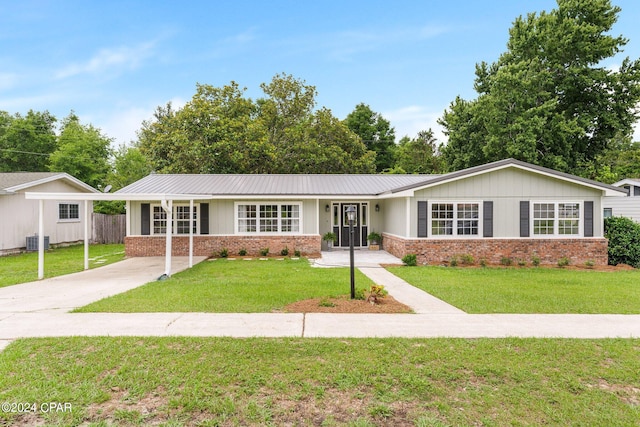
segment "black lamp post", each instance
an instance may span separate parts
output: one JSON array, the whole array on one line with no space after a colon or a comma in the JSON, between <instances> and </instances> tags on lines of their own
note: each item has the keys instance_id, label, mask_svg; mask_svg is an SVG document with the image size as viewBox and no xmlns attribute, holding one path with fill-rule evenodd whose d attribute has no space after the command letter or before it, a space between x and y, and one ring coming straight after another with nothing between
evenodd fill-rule
<instances>
[{"instance_id":1,"label":"black lamp post","mask_svg":"<svg viewBox=\"0 0 640 427\"><path fill-rule=\"evenodd\" d=\"M354 205L349 205L346 210L347 217L349 224L349 237L350 259L350 273L351 299L355 299L355 289L354 266L354 222L356 218L356 209Z\"/></svg>"}]
</instances>

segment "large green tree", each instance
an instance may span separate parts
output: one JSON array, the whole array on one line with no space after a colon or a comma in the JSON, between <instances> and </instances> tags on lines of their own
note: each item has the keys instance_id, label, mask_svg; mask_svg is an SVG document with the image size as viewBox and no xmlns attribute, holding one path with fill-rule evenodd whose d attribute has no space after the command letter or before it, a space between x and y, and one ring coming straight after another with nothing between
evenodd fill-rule
<instances>
[{"instance_id":1,"label":"large green tree","mask_svg":"<svg viewBox=\"0 0 640 427\"><path fill-rule=\"evenodd\" d=\"M370 106L360 102L355 108L345 119L346 125L361 138L367 148L376 153L376 171L381 172L394 166L395 144L395 130L385 118L380 114L373 111Z\"/></svg>"},{"instance_id":2,"label":"large green tree","mask_svg":"<svg viewBox=\"0 0 640 427\"><path fill-rule=\"evenodd\" d=\"M111 139L104 135L100 130L90 125L82 125L78 117L73 112L63 120L61 132L58 138L58 149L51 154L49 167L51 171L68 173L96 189L104 188L106 179L111 169L110 159L111 155Z\"/></svg>"},{"instance_id":3,"label":"large green tree","mask_svg":"<svg viewBox=\"0 0 640 427\"><path fill-rule=\"evenodd\" d=\"M504 158L511 157L565 171L584 174L597 156L603 153L617 135L629 135L637 118L636 106L640 100L640 60L624 59L617 70L606 69L601 62L621 52L627 41L624 37L610 35L620 10L608 0L558 0L558 7L549 12L533 13L517 18L509 32L507 51L493 64L482 62L476 66L475 89L479 96L470 102L457 97L440 120L449 139L443 153L449 169L454 170Z\"/></svg>"},{"instance_id":4,"label":"large green tree","mask_svg":"<svg viewBox=\"0 0 640 427\"><path fill-rule=\"evenodd\" d=\"M322 108L314 112L316 91L314 87L287 74L277 74L270 83L260 85L267 97L254 101L245 97L244 92L235 82L221 88L198 84L196 94L182 109L174 110L169 104L156 110L153 120L144 122L138 135L140 150L149 160L155 170L162 173L297 173L370 172L375 170L374 157L350 130L334 117L328 109Z\"/></svg>"},{"instance_id":5,"label":"large green tree","mask_svg":"<svg viewBox=\"0 0 640 427\"><path fill-rule=\"evenodd\" d=\"M55 122L56 118L47 111L41 112L31 110L24 116L16 114L12 116L5 112L0 110L0 172L13 172L17 171L32 172L48 171L49 156L56 148Z\"/></svg>"},{"instance_id":6,"label":"large green tree","mask_svg":"<svg viewBox=\"0 0 640 427\"><path fill-rule=\"evenodd\" d=\"M416 138L410 139L407 137L402 138L399 143L396 152L396 158L395 169L407 173L433 174L443 172L443 166L437 143L437 139L435 138L431 129L419 132Z\"/></svg>"}]
</instances>

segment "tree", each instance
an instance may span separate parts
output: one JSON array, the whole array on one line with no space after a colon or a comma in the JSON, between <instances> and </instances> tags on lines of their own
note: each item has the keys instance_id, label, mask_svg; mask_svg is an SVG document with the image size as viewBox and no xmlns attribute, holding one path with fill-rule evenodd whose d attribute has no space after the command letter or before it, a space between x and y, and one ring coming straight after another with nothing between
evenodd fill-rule
<instances>
[{"instance_id":1,"label":"tree","mask_svg":"<svg viewBox=\"0 0 640 427\"><path fill-rule=\"evenodd\" d=\"M33 172L47 171L47 166L49 162L49 156L56 148L55 122L56 118L47 111L37 112L30 110L24 117L19 114L11 116L6 112L0 110L0 172L12 172L16 171Z\"/></svg>"},{"instance_id":2,"label":"tree","mask_svg":"<svg viewBox=\"0 0 640 427\"><path fill-rule=\"evenodd\" d=\"M270 83L260 85L267 96L255 102L244 96L244 91L234 82L221 88L205 85L197 85L197 90L191 101L175 112L170 104L157 109L153 120L144 122L138 135L140 150L149 160L155 170L162 173L296 173L367 172L374 171L373 156L351 131L332 115L329 109L322 108L314 113L316 89L288 75L276 75Z\"/></svg>"},{"instance_id":3,"label":"tree","mask_svg":"<svg viewBox=\"0 0 640 427\"><path fill-rule=\"evenodd\" d=\"M152 169L145 157L137 146L127 146L123 144L113 153L113 166L106 180L107 184L112 185L112 191L118 190L138 180L143 178L151 173Z\"/></svg>"},{"instance_id":4,"label":"tree","mask_svg":"<svg viewBox=\"0 0 640 427\"><path fill-rule=\"evenodd\" d=\"M406 136L401 140L396 150L396 159L395 168L398 168L406 173L414 173L431 174L443 172L443 166L436 140L431 129L424 131L420 131L415 139L410 139Z\"/></svg>"},{"instance_id":5,"label":"tree","mask_svg":"<svg viewBox=\"0 0 640 427\"><path fill-rule=\"evenodd\" d=\"M345 122L348 127L361 138L367 148L376 153L376 170L380 172L386 169L392 168L394 164L395 144L395 130L390 126L390 122L383 117L378 113L374 112L368 105L361 103L346 117Z\"/></svg>"},{"instance_id":6,"label":"tree","mask_svg":"<svg viewBox=\"0 0 640 427\"><path fill-rule=\"evenodd\" d=\"M106 179L111 167L109 162L111 154L111 139L103 135L100 130L95 128L91 125L82 125L78 117L72 111L69 116L63 120L61 132L58 138L58 149L51 154L49 169L56 172L66 172L93 187L99 189L104 187Z\"/></svg>"},{"instance_id":7,"label":"tree","mask_svg":"<svg viewBox=\"0 0 640 427\"><path fill-rule=\"evenodd\" d=\"M638 115L635 108L640 98L640 60L624 60L617 71L605 69L600 63L621 51L627 40L621 36L615 37L609 34L621 8L611 6L610 0L558 0L558 8L549 12L533 13L517 18L509 32L507 49L494 64L481 63L476 66L475 89L479 96L471 102L456 98L439 122L445 127L449 140L443 152L449 171L510 157L569 172L584 174L597 157L604 152L617 135L629 136Z\"/></svg>"}]
</instances>

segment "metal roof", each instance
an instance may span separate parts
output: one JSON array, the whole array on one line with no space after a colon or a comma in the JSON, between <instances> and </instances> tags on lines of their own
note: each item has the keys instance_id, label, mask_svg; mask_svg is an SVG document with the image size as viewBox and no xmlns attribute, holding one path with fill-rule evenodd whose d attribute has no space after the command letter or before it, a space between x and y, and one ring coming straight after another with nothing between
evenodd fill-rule
<instances>
[{"instance_id":1,"label":"metal roof","mask_svg":"<svg viewBox=\"0 0 640 427\"><path fill-rule=\"evenodd\" d=\"M254 174L172 175L152 174L116 192L129 194L144 193L149 194L158 193L181 194L203 194L221 196L283 196L294 195L299 196L340 195L348 196L379 195L403 187L424 184L440 175L376 175L322 174Z\"/></svg>"}]
</instances>

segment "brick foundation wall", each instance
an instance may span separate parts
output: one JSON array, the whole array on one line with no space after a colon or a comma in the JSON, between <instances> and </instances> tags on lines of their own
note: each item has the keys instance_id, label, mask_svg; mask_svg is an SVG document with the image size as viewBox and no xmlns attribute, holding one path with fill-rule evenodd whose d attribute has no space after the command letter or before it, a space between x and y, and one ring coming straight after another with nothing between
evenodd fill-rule
<instances>
[{"instance_id":1,"label":"brick foundation wall","mask_svg":"<svg viewBox=\"0 0 640 427\"><path fill-rule=\"evenodd\" d=\"M563 239L416 239L407 239L383 233L383 248L388 252L400 258L407 254L416 254L418 264L441 264L449 262L453 257L468 254L474 257L477 262L484 258L488 264L499 264L504 256L512 259L514 266L519 260L523 260L530 264L533 256L539 257L541 264L556 264L560 258L567 257L572 265L581 265L590 260L596 265L608 265L608 240L603 238Z\"/></svg>"},{"instance_id":2,"label":"brick foundation wall","mask_svg":"<svg viewBox=\"0 0 640 427\"><path fill-rule=\"evenodd\" d=\"M269 255L279 255L282 249L287 247L291 256L295 250L299 250L303 256L319 256L321 245L321 235L301 235L296 236L193 236L194 256L217 256L222 249L226 248L230 256L237 256L240 250L244 248L247 252L247 256L259 256L261 248L269 248ZM166 241L165 236L126 236L125 241L125 252L127 257L164 256ZM172 256L188 256L189 250L189 236L173 236L172 241Z\"/></svg>"}]
</instances>

